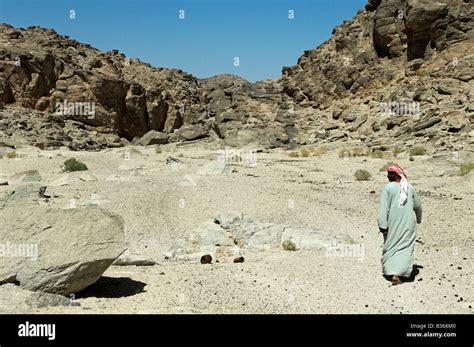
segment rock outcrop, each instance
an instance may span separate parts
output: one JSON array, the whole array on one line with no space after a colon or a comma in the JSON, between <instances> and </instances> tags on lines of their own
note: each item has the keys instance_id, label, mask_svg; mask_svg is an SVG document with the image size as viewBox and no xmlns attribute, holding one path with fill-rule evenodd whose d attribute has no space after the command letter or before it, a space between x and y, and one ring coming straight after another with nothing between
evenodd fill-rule
<instances>
[{"instance_id":1,"label":"rock outcrop","mask_svg":"<svg viewBox=\"0 0 474 347\"><path fill-rule=\"evenodd\" d=\"M296 112L308 115L299 119L299 127L309 128L297 141L304 142L361 141L370 146L382 146L411 145L422 142L429 143L439 148L472 148L472 139L468 136L473 120L473 101L474 29L472 1L445 0L439 1L411 0L370 0L365 9L361 11L351 20L334 29L332 38L315 49L306 51L295 66L284 68L281 82L287 100L293 101Z\"/></svg>"},{"instance_id":2,"label":"rock outcrop","mask_svg":"<svg viewBox=\"0 0 474 347\"><path fill-rule=\"evenodd\" d=\"M90 126L89 130L105 134L114 134L131 140L135 136L141 136L151 130L170 132L184 124L194 124L201 114L203 107L199 102L200 88L197 79L181 70L154 68L136 59L131 59L115 50L108 52L102 52L87 45L57 34L54 30L34 26L27 29L17 29L3 23L0 27L0 104L5 105L13 103L17 106L42 112L33 116L41 123L58 122L60 126L72 121L80 123L79 128ZM53 138L46 142L46 147L70 146L72 135L67 131L50 134ZM6 130L13 120L6 116L7 112L2 112L3 125ZM19 120L24 123L23 128L35 130L28 120ZM98 140L99 148L107 147L107 143ZM93 143L89 143L93 148L98 147Z\"/></svg>"},{"instance_id":3,"label":"rock outcrop","mask_svg":"<svg viewBox=\"0 0 474 347\"><path fill-rule=\"evenodd\" d=\"M2 222L0 233L0 273L15 277L15 281L24 289L64 295L77 292L96 282L107 268L126 250L123 219L98 207L92 207L61 209L39 206L38 200L43 189L38 192L36 184L21 184L5 194L0 209L0 218Z\"/></svg>"},{"instance_id":4,"label":"rock outcrop","mask_svg":"<svg viewBox=\"0 0 474 347\"><path fill-rule=\"evenodd\" d=\"M57 34L54 30L35 27L20 29L0 24L0 106L0 140L9 144L24 142L43 148L66 146L76 150L94 150L125 145L133 139L142 137L141 144L199 140L209 138L222 144L239 147L254 144L269 148L336 142L364 142L367 146L381 149L425 143L438 149L473 149L474 139L469 135L473 121L474 7L471 0L369 0L366 6L353 17L334 29L330 39L316 48L305 51L295 66L282 68L282 78L251 83L235 75L221 75L199 80L181 70L156 68L137 59L131 59L116 51L102 52L87 45Z\"/></svg>"},{"instance_id":5,"label":"rock outcrop","mask_svg":"<svg viewBox=\"0 0 474 347\"><path fill-rule=\"evenodd\" d=\"M212 259L222 260L239 257L241 249L247 249L259 251L281 248L287 242L291 242L297 250L326 250L338 243L350 244L354 242L347 235L330 233L308 228L279 224L258 222L246 215L236 212L218 213L213 219L195 228L192 233L183 238L177 239L172 249L164 254L167 259L187 260L196 262L200 260L203 255L211 255Z\"/></svg>"}]
</instances>

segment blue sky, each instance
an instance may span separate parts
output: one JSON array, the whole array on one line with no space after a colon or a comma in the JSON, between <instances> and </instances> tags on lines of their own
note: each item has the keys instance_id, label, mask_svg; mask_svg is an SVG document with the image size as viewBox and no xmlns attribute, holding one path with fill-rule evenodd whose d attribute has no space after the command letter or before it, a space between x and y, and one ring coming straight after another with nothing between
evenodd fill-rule
<instances>
[{"instance_id":1,"label":"blue sky","mask_svg":"<svg viewBox=\"0 0 474 347\"><path fill-rule=\"evenodd\" d=\"M252 81L279 78L283 66L295 65L299 56L306 50L314 48L331 37L331 30L345 19L350 19L366 4L366 0L135 0L0 0L0 21L18 27L34 25L55 29L59 33L89 44L101 50L117 49L131 57L136 57L155 66L179 68L201 78L223 73L233 73ZM70 19L70 10L75 10L75 19ZM294 10L294 19L289 19L289 10ZM239 66L234 65L234 57L239 57ZM180 10L184 10L184 19L179 18Z\"/></svg>"}]
</instances>

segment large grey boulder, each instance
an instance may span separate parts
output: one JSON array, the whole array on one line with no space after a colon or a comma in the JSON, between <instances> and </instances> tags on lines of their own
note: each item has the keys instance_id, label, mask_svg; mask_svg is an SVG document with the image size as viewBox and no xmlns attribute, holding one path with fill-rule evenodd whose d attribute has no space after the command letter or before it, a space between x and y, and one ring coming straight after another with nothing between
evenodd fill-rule
<instances>
[{"instance_id":1,"label":"large grey boulder","mask_svg":"<svg viewBox=\"0 0 474 347\"><path fill-rule=\"evenodd\" d=\"M173 133L173 139L188 141L195 140L203 138L207 136L207 132L202 126L196 125L190 125L188 126L184 126L179 129L174 135Z\"/></svg>"},{"instance_id":2,"label":"large grey boulder","mask_svg":"<svg viewBox=\"0 0 474 347\"><path fill-rule=\"evenodd\" d=\"M160 144L164 144L168 143L169 139L169 135L158 131L152 130L150 130L144 135L139 139L137 140L135 144L138 145L144 146Z\"/></svg>"},{"instance_id":3,"label":"large grey boulder","mask_svg":"<svg viewBox=\"0 0 474 347\"><path fill-rule=\"evenodd\" d=\"M125 251L124 223L121 217L94 206L85 208L56 210L31 204L28 208L16 208L14 204L0 210L0 217L1 223L0 234L0 273L15 274L20 286L28 290L45 292L66 295L80 291L97 281L108 267Z\"/></svg>"}]
</instances>

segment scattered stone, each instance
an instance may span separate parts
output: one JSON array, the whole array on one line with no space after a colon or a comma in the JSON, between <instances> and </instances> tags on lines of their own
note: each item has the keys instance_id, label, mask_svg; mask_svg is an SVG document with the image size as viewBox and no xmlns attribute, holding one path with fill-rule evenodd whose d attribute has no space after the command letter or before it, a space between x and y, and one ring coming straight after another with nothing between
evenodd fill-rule
<instances>
[{"instance_id":1,"label":"scattered stone","mask_svg":"<svg viewBox=\"0 0 474 347\"><path fill-rule=\"evenodd\" d=\"M86 173L82 173L79 175L79 179L82 181L87 182L97 181L97 180L93 175Z\"/></svg>"},{"instance_id":2,"label":"scattered stone","mask_svg":"<svg viewBox=\"0 0 474 347\"><path fill-rule=\"evenodd\" d=\"M244 257L236 257L238 258L234 258L233 262L236 263L243 263L244 261Z\"/></svg>"},{"instance_id":3,"label":"scattered stone","mask_svg":"<svg viewBox=\"0 0 474 347\"><path fill-rule=\"evenodd\" d=\"M212 256L207 254L208 255L203 255L200 260L201 264L211 264L212 260Z\"/></svg>"},{"instance_id":4,"label":"scattered stone","mask_svg":"<svg viewBox=\"0 0 474 347\"><path fill-rule=\"evenodd\" d=\"M184 163L180 160L176 158L169 156L166 160L166 164L169 165L175 163L179 164L183 164Z\"/></svg>"},{"instance_id":5,"label":"scattered stone","mask_svg":"<svg viewBox=\"0 0 474 347\"><path fill-rule=\"evenodd\" d=\"M149 258L144 258L139 255L131 253L127 250L115 260L112 264L112 265L121 266L150 266L157 265L155 261Z\"/></svg>"}]
</instances>

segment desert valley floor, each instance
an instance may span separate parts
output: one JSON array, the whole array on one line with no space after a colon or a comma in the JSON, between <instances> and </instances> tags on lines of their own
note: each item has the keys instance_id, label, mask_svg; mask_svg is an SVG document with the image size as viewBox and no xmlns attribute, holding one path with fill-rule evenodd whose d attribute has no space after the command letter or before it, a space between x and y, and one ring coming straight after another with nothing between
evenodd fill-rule
<instances>
[{"instance_id":1,"label":"desert valley floor","mask_svg":"<svg viewBox=\"0 0 474 347\"><path fill-rule=\"evenodd\" d=\"M48 203L53 208L71 208L71 200L77 209L84 205L95 204L124 218L127 242L130 252L155 261L155 266L111 266L98 282L76 295L74 301L80 305L31 308L20 299L16 300L12 285L0 286L0 310L4 313L23 312L46 313L426 313L473 313L474 300L472 286L473 232L474 172L462 177L456 174L459 162L472 161L472 152L448 153L431 156L418 156L410 162L406 153L399 154L397 159L362 157L339 158L337 147L320 156L290 157L287 150L277 149L258 152L255 167L241 162L229 163L235 172L207 173L202 168L216 160L219 151L204 141L197 144L166 144L158 154L154 146L117 148L96 152L73 152L66 149L47 151L28 146L17 147L17 159L1 159L1 175L7 176L26 170L39 170L42 183L54 197ZM178 236L189 232L218 213L238 211L259 221L306 227L350 236L355 243L363 246L363 256L349 257L328 256L324 250L304 250L290 251L279 248L260 251L241 249L244 263L233 263L231 258L210 264L168 259L164 256ZM383 238L378 232L376 220L381 189L387 180L380 168L389 161L395 161L406 168L409 180L421 196L423 204L423 223L418 225L415 262L420 268L415 280L395 287L382 277L380 260ZM89 171L66 173L60 168L64 160L73 157L87 164ZM372 175L371 181L355 181L355 169L367 169ZM167 161L168 156L183 162ZM0 190L7 190L10 186L0 186Z\"/></svg>"}]
</instances>

